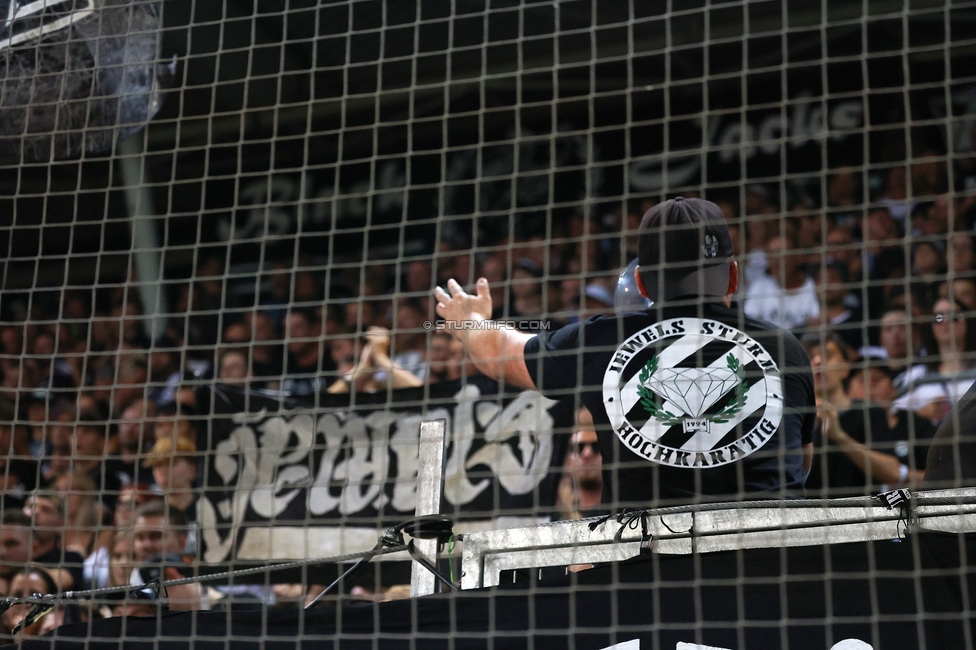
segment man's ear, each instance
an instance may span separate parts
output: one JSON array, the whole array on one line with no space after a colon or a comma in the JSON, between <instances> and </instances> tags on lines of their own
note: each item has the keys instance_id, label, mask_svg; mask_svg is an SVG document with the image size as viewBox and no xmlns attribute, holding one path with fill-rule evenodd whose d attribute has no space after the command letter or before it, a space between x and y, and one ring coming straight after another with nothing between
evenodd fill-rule
<instances>
[{"instance_id":1,"label":"man's ear","mask_svg":"<svg viewBox=\"0 0 976 650\"><path fill-rule=\"evenodd\" d=\"M738 291L739 283L739 271L737 261L733 260L730 264L729 284L727 294L734 295Z\"/></svg>"},{"instance_id":2,"label":"man's ear","mask_svg":"<svg viewBox=\"0 0 976 650\"><path fill-rule=\"evenodd\" d=\"M645 298L649 298L642 278L640 274L640 268L639 266L635 268L634 274L637 286L640 294Z\"/></svg>"}]
</instances>

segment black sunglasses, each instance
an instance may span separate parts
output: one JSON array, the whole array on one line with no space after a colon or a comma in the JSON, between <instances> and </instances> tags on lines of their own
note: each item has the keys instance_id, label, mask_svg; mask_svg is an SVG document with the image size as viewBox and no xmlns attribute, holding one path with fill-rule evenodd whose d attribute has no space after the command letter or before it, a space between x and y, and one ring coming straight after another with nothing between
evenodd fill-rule
<instances>
[{"instance_id":1,"label":"black sunglasses","mask_svg":"<svg viewBox=\"0 0 976 650\"><path fill-rule=\"evenodd\" d=\"M583 444L573 443L571 445L571 451L577 455L581 455L586 448L589 448L592 453L596 454L600 454L600 450L597 442L588 442Z\"/></svg>"}]
</instances>

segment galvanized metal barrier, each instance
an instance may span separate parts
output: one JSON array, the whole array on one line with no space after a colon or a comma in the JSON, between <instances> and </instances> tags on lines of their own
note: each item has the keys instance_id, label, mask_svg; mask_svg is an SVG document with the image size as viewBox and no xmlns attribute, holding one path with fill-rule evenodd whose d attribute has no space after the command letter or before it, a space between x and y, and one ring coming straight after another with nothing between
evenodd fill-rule
<instances>
[{"instance_id":1,"label":"galvanized metal barrier","mask_svg":"<svg viewBox=\"0 0 976 650\"><path fill-rule=\"evenodd\" d=\"M465 533L463 541L461 588L466 589L497 585L502 570L573 565L625 560L638 555L643 548L662 554L703 553L742 549L810 546L897 538L914 529L960 533L976 531L976 488L917 492L903 506L870 505L866 498L838 499L826 501L790 501L726 504L644 511L644 516L626 516L623 520L594 518L499 530L489 530Z\"/></svg>"}]
</instances>

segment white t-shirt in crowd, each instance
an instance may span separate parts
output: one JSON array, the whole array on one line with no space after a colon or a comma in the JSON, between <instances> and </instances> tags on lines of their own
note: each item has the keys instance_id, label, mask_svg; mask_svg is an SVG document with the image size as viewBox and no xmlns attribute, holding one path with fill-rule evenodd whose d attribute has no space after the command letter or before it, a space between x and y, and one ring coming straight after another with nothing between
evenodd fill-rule
<instances>
[{"instance_id":1,"label":"white t-shirt in crowd","mask_svg":"<svg viewBox=\"0 0 976 650\"><path fill-rule=\"evenodd\" d=\"M744 306L746 314L769 322L785 329L792 329L806 325L808 320L819 318L820 308L813 279L808 277L802 286L793 290L785 290L771 276L765 276L750 283Z\"/></svg>"},{"instance_id":2,"label":"white t-shirt in crowd","mask_svg":"<svg viewBox=\"0 0 976 650\"><path fill-rule=\"evenodd\" d=\"M892 410L916 411L936 401L947 401L950 405L955 406L976 381L976 376L973 371L968 371L955 376L943 376L937 373L926 374L913 380L906 390L900 394L892 403Z\"/></svg>"},{"instance_id":3,"label":"white t-shirt in crowd","mask_svg":"<svg viewBox=\"0 0 976 650\"><path fill-rule=\"evenodd\" d=\"M762 249L757 249L748 253L745 258L744 263L740 264L741 275L740 278L740 287L743 295L748 295L749 287L756 282L766 278L769 267L767 253Z\"/></svg>"},{"instance_id":4,"label":"white t-shirt in crowd","mask_svg":"<svg viewBox=\"0 0 976 650\"><path fill-rule=\"evenodd\" d=\"M394 364L406 370L421 380L425 380L428 367L426 361L424 352L420 351L408 351L395 355L392 359Z\"/></svg>"},{"instance_id":5,"label":"white t-shirt in crowd","mask_svg":"<svg viewBox=\"0 0 976 650\"><path fill-rule=\"evenodd\" d=\"M110 586L110 547L103 546L97 549L85 559L83 567L83 573L86 583L94 589L106 588Z\"/></svg>"}]
</instances>

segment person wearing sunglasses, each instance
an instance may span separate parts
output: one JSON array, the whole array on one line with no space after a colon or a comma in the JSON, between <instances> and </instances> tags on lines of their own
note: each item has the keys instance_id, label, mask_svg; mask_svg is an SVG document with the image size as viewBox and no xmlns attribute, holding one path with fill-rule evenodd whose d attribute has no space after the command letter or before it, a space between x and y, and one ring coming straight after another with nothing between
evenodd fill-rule
<instances>
[{"instance_id":1,"label":"person wearing sunglasses","mask_svg":"<svg viewBox=\"0 0 976 650\"><path fill-rule=\"evenodd\" d=\"M564 459L563 472L558 488L557 501L557 517L566 520L576 520L586 516L600 505L603 487L602 466L602 456L592 415L587 407L581 406L576 414L576 424Z\"/></svg>"},{"instance_id":2,"label":"person wearing sunglasses","mask_svg":"<svg viewBox=\"0 0 976 650\"><path fill-rule=\"evenodd\" d=\"M904 393L895 400L893 408L913 411L936 424L940 423L976 380L976 320L968 314L965 305L956 300L938 299L932 308L929 326L929 343L925 374L913 382Z\"/></svg>"}]
</instances>

